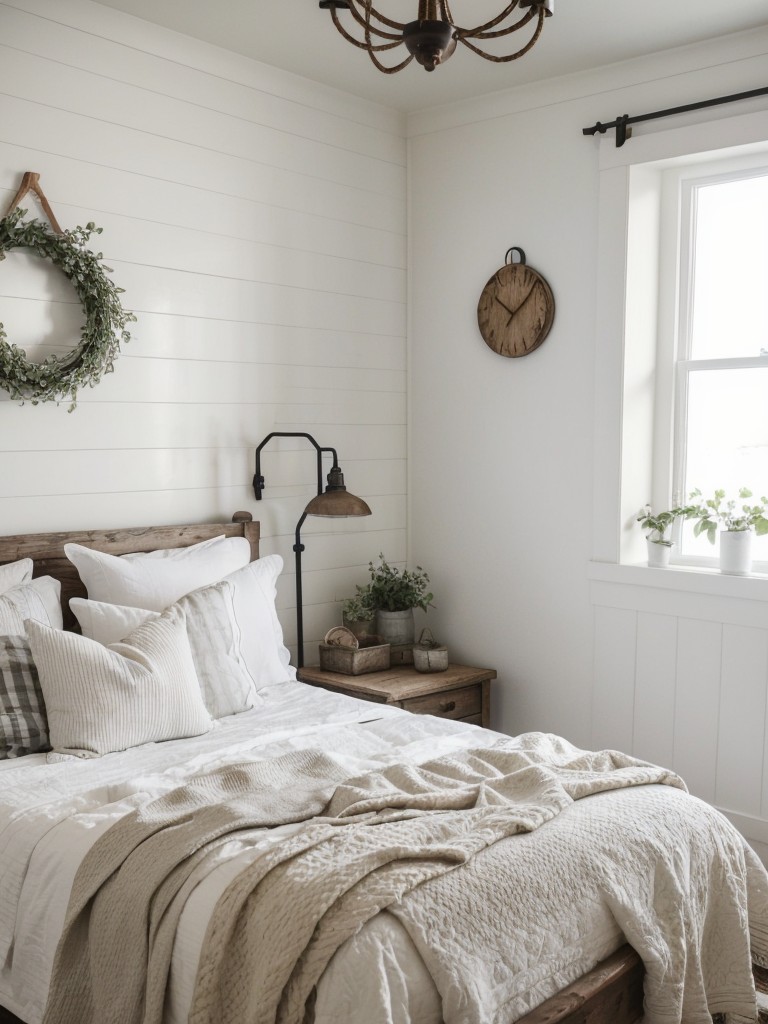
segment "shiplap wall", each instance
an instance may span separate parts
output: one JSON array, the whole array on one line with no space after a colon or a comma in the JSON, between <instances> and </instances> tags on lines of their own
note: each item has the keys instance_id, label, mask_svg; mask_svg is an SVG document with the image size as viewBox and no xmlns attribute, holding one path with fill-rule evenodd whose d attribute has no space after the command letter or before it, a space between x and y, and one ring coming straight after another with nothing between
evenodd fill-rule
<instances>
[{"instance_id":1,"label":"shiplap wall","mask_svg":"<svg viewBox=\"0 0 768 1024\"><path fill-rule=\"evenodd\" d=\"M315 641L338 616L338 600L365 578L367 561L383 549L395 562L406 557L405 145L403 127L396 114L83 0L0 0L0 204L4 210L26 169L36 171L62 227L95 221L104 232L93 240L139 319L112 375L79 396L78 407L17 405L0 391L0 533L212 520L246 508L262 521L263 551L280 551L287 563L279 599L287 635L294 638L292 533L315 480L314 451L302 441L277 441L264 452L265 500L257 504L250 489L254 447L270 430L306 430L338 450L349 488L367 499L375 514L365 520L308 520L305 529L305 639ZM11 339L41 354L70 350L79 330L80 309L66 281L38 259L18 252L0 265L0 316Z\"/></svg>"}]
</instances>

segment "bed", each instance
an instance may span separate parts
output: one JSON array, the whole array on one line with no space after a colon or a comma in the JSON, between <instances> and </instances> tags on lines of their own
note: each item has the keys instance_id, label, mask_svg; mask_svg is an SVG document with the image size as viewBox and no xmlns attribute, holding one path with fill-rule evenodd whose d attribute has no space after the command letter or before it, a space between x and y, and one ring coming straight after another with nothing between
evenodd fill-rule
<instances>
[{"instance_id":1,"label":"bed","mask_svg":"<svg viewBox=\"0 0 768 1024\"><path fill-rule=\"evenodd\" d=\"M343 776L359 778L441 758L466 760L476 748L494 748L513 757L543 745L555 749L563 764L580 753L552 737L512 740L487 730L363 702L296 683L282 650L258 692L257 706L217 718L208 732L115 749L101 757L50 756L41 752L0 762L0 1022L42 1022L73 884L96 841L148 806L155 806L209 769L228 771L233 764L257 771L318 749L333 751ZM522 938L515 933L514 941L526 947L514 994L499 998L499 1012L481 1019L539 1024L630 1024L643 1016L643 984L657 982L659 949L649 944L610 885L613 900L594 895L604 884L605 869L575 855L573 869L599 880L582 898L590 911L577 919L578 936L557 934L558 921L533 921ZM649 776L648 785L597 792L569 805L540 828L500 839L491 848L498 867L514 854L514 879L525 865L537 867L598 834L604 822L623 818L627 839L651 828L663 864L664 817L673 812L695 816L696 830L717 832L711 846L730 850L726 874L742 877L729 920L716 921L712 933L739 926L727 949L738 946L729 982L712 981L708 1013L733 1012L732 1020L750 1020L749 940L760 966L767 967L768 887L762 865L717 813L658 778ZM307 1020L338 1024L390 1020L398 1024L440 1024L444 994L434 982L432 966L413 919L398 917L397 908L416 902L407 893L403 900L372 915L331 954L307 1001ZM35 578L59 580L62 623L74 635L81 628L69 602L85 614L89 589L63 550L66 543L116 556L187 549L232 537L247 543L247 561L254 564L259 557L259 528L247 513L238 513L232 523L0 537L0 567L32 558ZM163 1024L183 1024L196 1004L203 943L213 915L244 873L265 858L265 831L238 832L210 855L204 873L190 876L176 915L161 1009ZM293 840L302 830L294 821L267 830L274 848ZM420 891L452 892L446 879L461 878L461 871L428 878ZM469 890L466 943L484 904ZM445 999L454 1020L472 1019L459 1008L456 994ZM559 906L544 875L541 898ZM691 863L702 856L703 841L692 844ZM481 855L474 885L485 886ZM705 945L725 941L702 931ZM700 1005L690 1021L704 1020Z\"/></svg>"}]
</instances>

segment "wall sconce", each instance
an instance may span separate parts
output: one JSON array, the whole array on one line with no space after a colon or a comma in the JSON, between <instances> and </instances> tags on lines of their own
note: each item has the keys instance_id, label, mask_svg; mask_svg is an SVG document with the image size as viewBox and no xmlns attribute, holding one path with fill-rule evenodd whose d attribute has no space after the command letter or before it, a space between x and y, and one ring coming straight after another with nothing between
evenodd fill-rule
<instances>
[{"instance_id":1,"label":"wall sconce","mask_svg":"<svg viewBox=\"0 0 768 1024\"><path fill-rule=\"evenodd\" d=\"M296 580L297 662L299 668L303 667L303 616L301 570L301 555L305 548L301 542L300 531L307 516L332 517L368 516L372 514L366 502L346 490L343 474L339 465L336 449L329 447L321 447L310 434L303 432L270 432L256 448L256 463L253 484L256 499L260 501L265 484L260 462L262 449L275 437L298 437L307 439L316 450L317 468L317 495L310 500L296 525L294 545ZM334 460L327 476L327 485L323 491L322 457L329 452Z\"/></svg>"}]
</instances>

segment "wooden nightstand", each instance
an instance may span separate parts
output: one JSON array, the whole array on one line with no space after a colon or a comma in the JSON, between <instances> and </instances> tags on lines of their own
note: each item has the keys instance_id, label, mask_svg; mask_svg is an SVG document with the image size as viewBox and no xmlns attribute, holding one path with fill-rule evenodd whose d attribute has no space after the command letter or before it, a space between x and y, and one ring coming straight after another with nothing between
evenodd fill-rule
<instances>
[{"instance_id":1,"label":"wooden nightstand","mask_svg":"<svg viewBox=\"0 0 768 1024\"><path fill-rule=\"evenodd\" d=\"M419 673L410 665L396 665L387 670L354 676L321 670L317 667L305 667L298 670L297 676L300 681L369 701L392 704L418 714L430 714L488 727L490 715L490 683L497 675L495 670L450 664L446 671L435 673Z\"/></svg>"}]
</instances>

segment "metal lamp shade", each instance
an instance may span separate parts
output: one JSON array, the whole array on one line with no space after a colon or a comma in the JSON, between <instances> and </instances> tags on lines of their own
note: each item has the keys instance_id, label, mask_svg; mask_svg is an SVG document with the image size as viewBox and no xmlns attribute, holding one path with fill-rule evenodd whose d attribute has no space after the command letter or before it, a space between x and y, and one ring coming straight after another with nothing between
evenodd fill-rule
<instances>
[{"instance_id":1,"label":"metal lamp shade","mask_svg":"<svg viewBox=\"0 0 768 1024\"><path fill-rule=\"evenodd\" d=\"M372 514L368 505L364 500L345 490L334 490L315 496L308 504L305 509L305 515L324 517L340 517L367 516Z\"/></svg>"},{"instance_id":2,"label":"metal lamp shade","mask_svg":"<svg viewBox=\"0 0 768 1024\"><path fill-rule=\"evenodd\" d=\"M335 464L328 473L326 490L322 493L317 494L307 505L304 512L304 516L309 515L323 517L347 517L372 515L371 510L365 501L347 491L344 482L344 476L339 466Z\"/></svg>"}]
</instances>

